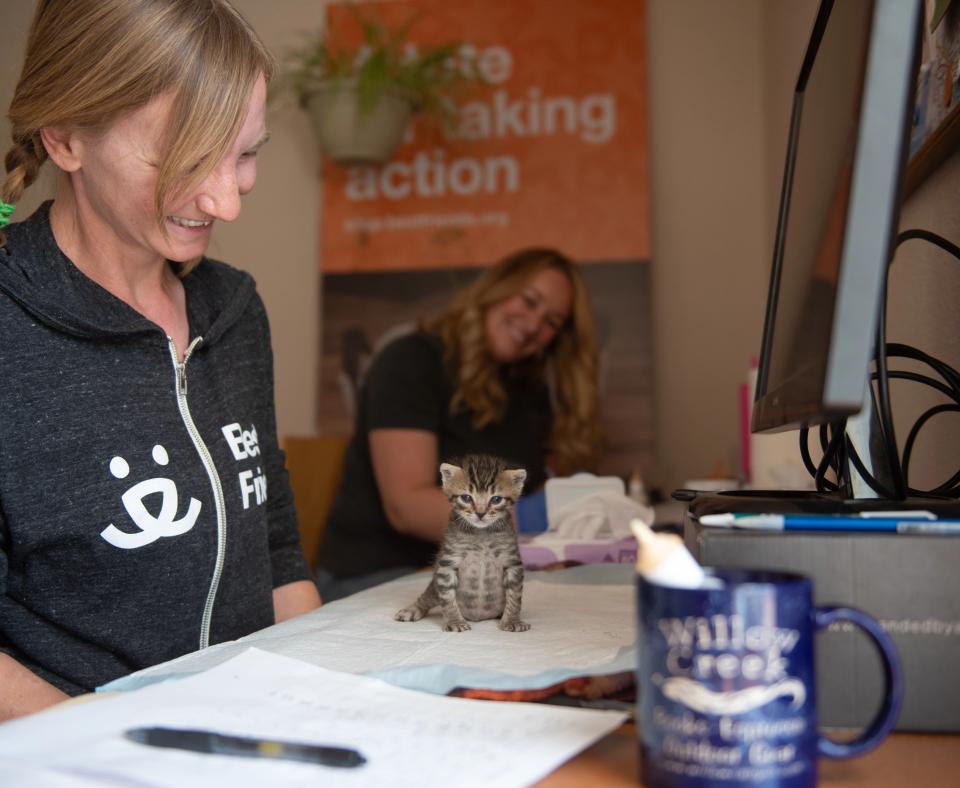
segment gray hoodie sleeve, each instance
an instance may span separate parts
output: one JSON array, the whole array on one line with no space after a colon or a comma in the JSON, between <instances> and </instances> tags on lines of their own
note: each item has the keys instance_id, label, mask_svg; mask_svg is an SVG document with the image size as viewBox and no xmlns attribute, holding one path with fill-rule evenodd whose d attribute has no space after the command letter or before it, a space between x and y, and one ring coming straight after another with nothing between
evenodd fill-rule
<instances>
[{"instance_id":1,"label":"gray hoodie sleeve","mask_svg":"<svg viewBox=\"0 0 960 788\"><path fill-rule=\"evenodd\" d=\"M267 399L264 409L267 417L262 449L267 467L270 554L274 589L295 581L313 579L302 550L293 495L285 463L285 456L278 444L275 411L273 357L269 325L262 302L257 296L257 309L261 317L264 335L264 389Z\"/></svg>"}]
</instances>

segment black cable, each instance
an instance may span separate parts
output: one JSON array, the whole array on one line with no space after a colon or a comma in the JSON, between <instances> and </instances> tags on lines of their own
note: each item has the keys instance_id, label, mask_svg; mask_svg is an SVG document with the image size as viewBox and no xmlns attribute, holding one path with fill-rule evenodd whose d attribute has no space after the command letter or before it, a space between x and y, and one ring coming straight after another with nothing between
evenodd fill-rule
<instances>
[{"instance_id":1,"label":"black cable","mask_svg":"<svg viewBox=\"0 0 960 788\"><path fill-rule=\"evenodd\" d=\"M812 461L809 449L809 427L804 423L800 428L799 433L799 447L802 461L806 469L811 476L815 476L816 469Z\"/></svg>"},{"instance_id":2,"label":"black cable","mask_svg":"<svg viewBox=\"0 0 960 788\"><path fill-rule=\"evenodd\" d=\"M847 457L847 447L844 439L846 435L846 424L847 420L843 419L842 421L833 427L841 439L838 444L832 464L837 480L837 489L852 491L852 480L849 471L850 469Z\"/></svg>"},{"instance_id":3,"label":"black cable","mask_svg":"<svg viewBox=\"0 0 960 788\"><path fill-rule=\"evenodd\" d=\"M960 393L960 374L945 363L911 346L898 343L887 343L887 355L909 358L923 363L935 369L946 382L950 386L956 391Z\"/></svg>"},{"instance_id":4,"label":"black cable","mask_svg":"<svg viewBox=\"0 0 960 788\"><path fill-rule=\"evenodd\" d=\"M815 487L818 491L831 491L840 487L833 487L833 483L827 479L824 470L825 465L830 466L832 461L834 452L830 450L831 441L828 422L820 425L818 430L821 459L820 463L816 467L814 475Z\"/></svg>"},{"instance_id":5,"label":"black cable","mask_svg":"<svg viewBox=\"0 0 960 788\"><path fill-rule=\"evenodd\" d=\"M960 497L960 469L947 482L931 491L934 495L941 495L954 498Z\"/></svg>"},{"instance_id":6,"label":"black cable","mask_svg":"<svg viewBox=\"0 0 960 788\"><path fill-rule=\"evenodd\" d=\"M898 234L895 249L907 240L918 239L927 241L946 251L958 259L960 259L960 247L946 239L932 232L918 228L906 230Z\"/></svg>"},{"instance_id":7,"label":"black cable","mask_svg":"<svg viewBox=\"0 0 960 788\"><path fill-rule=\"evenodd\" d=\"M853 465L867 484L878 494L891 499L904 499L907 495L960 497L960 469L946 482L929 491L912 488L908 482L909 463L919 430L934 416L946 412L960 412L960 374L950 366L911 346L886 342L886 320L889 273L894 259L891 255L881 287L875 350L875 369L869 377L870 394L873 399L893 489L889 489L868 472L849 439L838 440L845 434L845 421L834 425L832 436L826 424L820 426L820 445L824 456L815 467L809 452L809 432L805 424L800 433L800 450L804 465L815 480L819 491L834 491L843 486L849 487L848 465ZM897 444L894 427L889 383L891 379L904 379L934 388L955 403L936 406L925 411L913 424L905 441L902 459ZM920 229L909 229L897 235L895 249L908 240L917 239L931 243L960 260L960 247L932 232ZM904 357L926 364L941 376L943 383L923 374L902 370L889 370L888 361L892 357ZM826 478L827 469L833 469L839 481L836 485Z\"/></svg>"},{"instance_id":8,"label":"black cable","mask_svg":"<svg viewBox=\"0 0 960 788\"><path fill-rule=\"evenodd\" d=\"M889 380L885 339L887 280L886 276L881 287L880 308L878 318L875 353L877 390L876 402L881 436L884 443L895 499L903 501L906 497L907 485L899 458L892 414L892 406L889 389ZM871 484L875 491L882 492Z\"/></svg>"},{"instance_id":9,"label":"black cable","mask_svg":"<svg viewBox=\"0 0 960 788\"><path fill-rule=\"evenodd\" d=\"M912 452L914 442L920 429L928 420L934 416L944 412L960 412L960 405L954 404L942 404L931 408L926 411L916 420L907 437L904 448L903 455L903 467L905 475L909 478L908 473L909 463ZM945 484L951 487L956 483L952 479ZM953 478L960 477L960 470ZM940 489L945 485L941 485L935 489ZM910 492L920 492L912 490Z\"/></svg>"},{"instance_id":10,"label":"black cable","mask_svg":"<svg viewBox=\"0 0 960 788\"><path fill-rule=\"evenodd\" d=\"M889 389L890 376L911 379L909 374L889 373L886 359L891 355L900 355L924 362L938 371L944 379L956 389L960 378L952 368L922 352L908 346L893 342L889 347L886 342L886 319L889 272L895 259L893 254L888 263L881 289L881 296L878 320L876 354L877 368L874 374L877 381L879 404L878 415L897 494L901 498L906 496L909 485L904 465L901 461L895 438ZM901 232L897 237L895 249L908 240L923 240L933 244L960 260L960 247L932 232L917 228ZM916 437L916 432L912 428L911 433ZM914 490L918 494L924 491ZM920 423L925 423L929 417Z\"/></svg>"},{"instance_id":11,"label":"black cable","mask_svg":"<svg viewBox=\"0 0 960 788\"><path fill-rule=\"evenodd\" d=\"M902 379L923 384L938 391L960 403L956 390L934 378L918 373L906 370L894 370L889 373L890 379Z\"/></svg>"},{"instance_id":12,"label":"black cable","mask_svg":"<svg viewBox=\"0 0 960 788\"><path fill-rule=\"evenodd\" d=\"M829 491L840 488L826 478L826 471L832 470L839 475L839 466L836 461L839 448L845 433L842 429L834 429L826 446L823 451L823 455L815 476L816 488L820 491ZM825 425L821 425L821 439L828 431Z\"/></svg>"}]
</instances>

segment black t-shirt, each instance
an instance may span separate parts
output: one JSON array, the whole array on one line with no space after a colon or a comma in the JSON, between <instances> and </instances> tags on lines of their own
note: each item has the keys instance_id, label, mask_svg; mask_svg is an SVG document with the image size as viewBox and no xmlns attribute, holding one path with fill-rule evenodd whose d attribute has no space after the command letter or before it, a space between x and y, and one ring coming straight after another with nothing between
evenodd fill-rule
<instances>
[{"instance_id":1,"label":"black t-shirt","mask_svg":"<svg viewBox=\"0 0 960 788\"><path fill-rule=\"evenodd\" d=\"M549 399L544 383L518 376L503 380L509 403L502 419L479 430L473 427L471 413L462 410L451 416L449 406L455 390L452 376L444 363L442 341L433 335L417 331L394 341L377 354L358 396L356 430L345 455L343 480L329 514L318 558L320 565L338 577L351 577L394 567L430 565L437 548L434 543L398 533L388 523L375 480L368 443L369 431L380 428L421 429L437 435L439 462L454 460L472 452L500 456L512 466L527 469L526 491L533 492L546 480L546 447L551 421Z\"/></svg>"}]
</instances>

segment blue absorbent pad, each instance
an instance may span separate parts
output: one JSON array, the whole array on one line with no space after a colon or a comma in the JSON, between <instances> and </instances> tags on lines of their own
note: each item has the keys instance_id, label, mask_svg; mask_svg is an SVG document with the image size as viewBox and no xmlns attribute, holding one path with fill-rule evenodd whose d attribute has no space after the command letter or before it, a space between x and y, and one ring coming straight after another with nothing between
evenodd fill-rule
<instances>
[{"instance_id":1,"label":"blue absorbent pad","mask_svg":"<svg viewBox=\"0 0 960 788\"><path fill-rule=\"evenodd\" d=\"M443 695L458 687L503 690L542 689L574 677L604 675L634 670L636 663L634 581L633 566L618 564L595 564L548 572L527 572L524 592L522 618L533 626L528 632L503 632L494 620L474 622L470 631L457 633L443 632L438 610L417 622L395 622L395 611L412 603L431 580L429 572L411 574L324 606L320 609L232 642L219 644L111 682L100 690L130 690L161 681L193 675L254 647L302 660L329 669L374 676L395 685Z\"/></svg>"}]
</instances>

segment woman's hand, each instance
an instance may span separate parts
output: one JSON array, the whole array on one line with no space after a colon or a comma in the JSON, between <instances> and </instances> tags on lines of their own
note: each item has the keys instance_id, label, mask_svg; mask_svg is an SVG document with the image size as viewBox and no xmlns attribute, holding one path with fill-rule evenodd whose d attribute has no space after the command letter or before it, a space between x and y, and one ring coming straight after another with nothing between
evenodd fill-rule
<instances>
[{"instance_id":1,"label":"woman's hand","mask_svg":"<svg viewBox=\"0 0 960 788\"><path fill-rule=\"evenodd\" d=\"M45 681L7 654L0 652L0 718L1 722L41 710L68 700L68 695Z\"/></svg>"},{"instance_id":2,"label":"woman's hand","mask_svg":"<svg viewBox=\"0 0 960 788\"><path fill-rule=\"evenodd\" d=\"M438 447L436 435L426 430L406 429L375 429L368 436L372 465L387 519L397 532L438 543L443 537L450 515L449 502L438 486L439 472Z\"/></svg>"},{"instance_id":3,"label":"woman's hand","mask_svg":"<svg viewBox=\"0 0 960 788\"><path fill-rule=\"evenodd\" d=\"M311 579L289 583L273 589L273 603L275 614L275 622L278 623L320 607L321 600L315 583Z\"/></svg>"}]
</instances>

